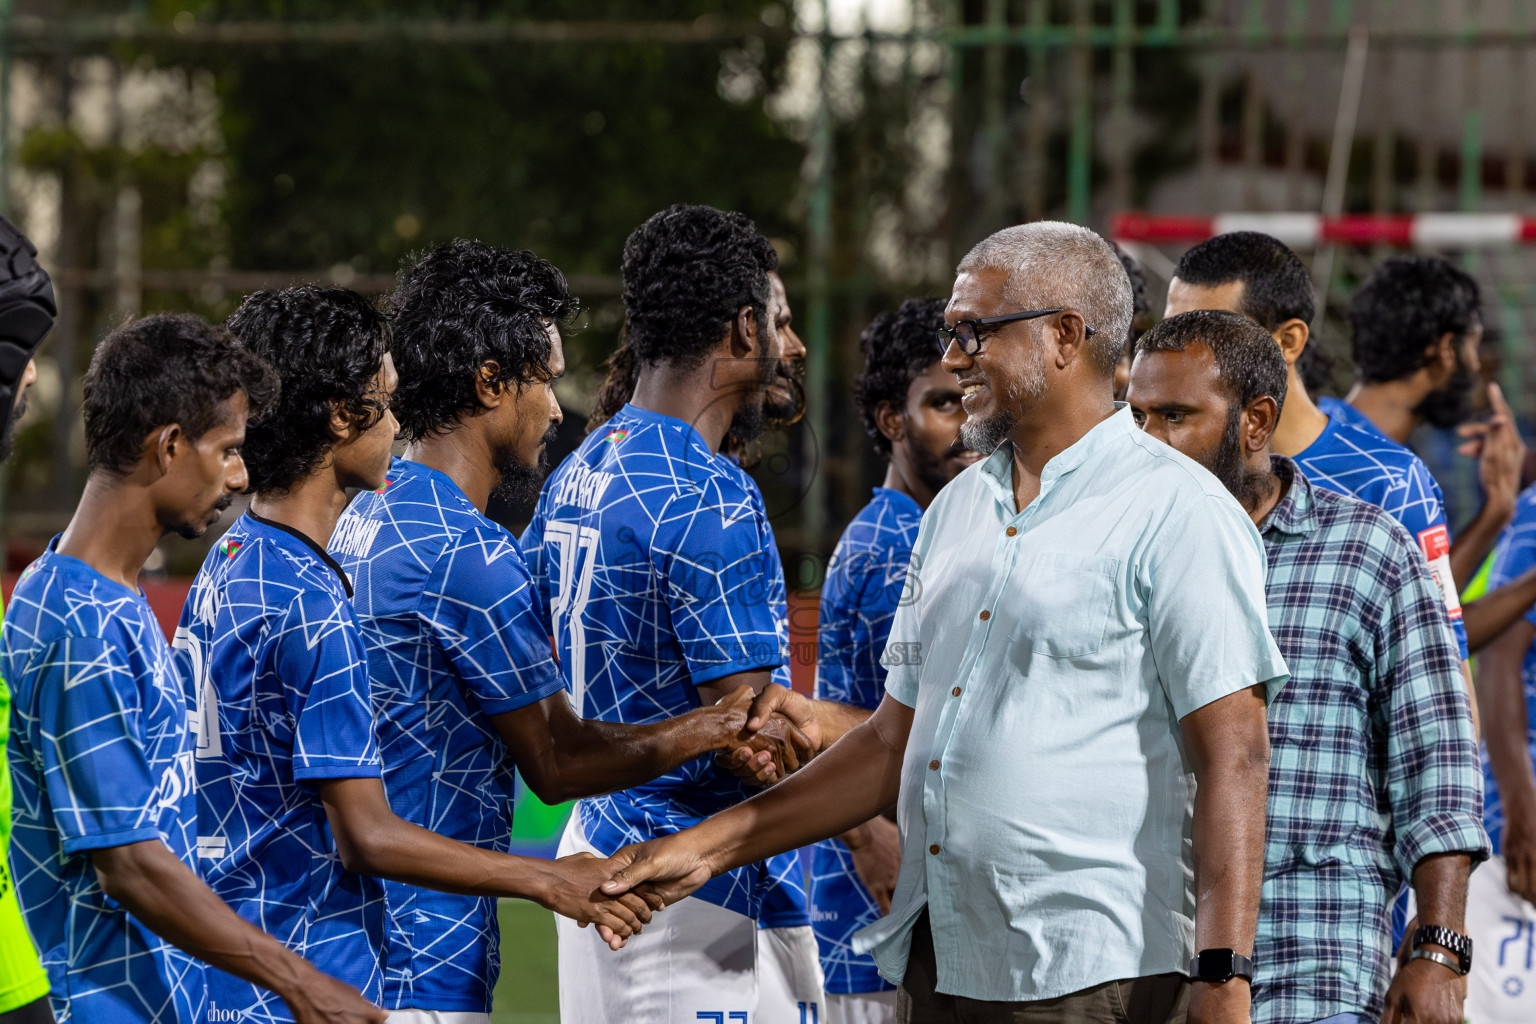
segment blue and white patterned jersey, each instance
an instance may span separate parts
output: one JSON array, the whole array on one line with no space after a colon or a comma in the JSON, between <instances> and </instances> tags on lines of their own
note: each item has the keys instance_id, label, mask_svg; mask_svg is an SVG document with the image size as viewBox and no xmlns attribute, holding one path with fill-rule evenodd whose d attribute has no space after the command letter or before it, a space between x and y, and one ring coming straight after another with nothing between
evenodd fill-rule
<instances>
[{"instance_id":1,"label":"blue and white patterned jersey","mask_svg":"<svg viewBox=\"0 0 1536 1024\"><path fill-rule=\"evenodd\" d=\"M328 547L356 587L353 604L361 628L371 674L384 782L393 811L406 820L456 840L504 853L509 847L515 778L508 752L490 718L538 702L563 688L521 551L512 535L478 511L448 476L421 464L395 459L382 489L360 495L340 520ZM444 893L385 881L389 921L384 1004L388 1009L488 1012L500 964L495 900Z\"/></svg>"},{"instance_id":2,"label":"blue and white patterned jersey","mask_svg":"<svg viewBox=\"0 0 1536 1024\"><path fill-rule=\"evenodd\" d=\"M799 851L788 851L761 862L759 928L807 927L811 922L805 870ZM783 662L772 671L772 681L792 689L792 676L788 653L789 641L787 587L781 560L761 490L756 481L734 457L727 455L723 460L727 469L733 469L762 518L767 542L768 602L777 626Z\"/></svg>"},{"instance_id":3,"label":"blue and white patterned jersey","mask_svg":"<svg viewBox=\"0 0 1536 1024\"><path fill-rule=\"evenodd\" d=\"M583 717L632 723L659 722L700 706L696 687L738 672L776 669L783 661L779 624L770 603L774 559L761 507L741 482L741 469L711 449L688 423L627 405L556 469L543 489L523 543L577 707ZM714 765L713 755L698 758L642 786L578 802L579 823L591 845L609 855L623 845L679 831L747 797L752 789ZM756 918L759 899L758 866L752 864L716 878L695 893L702 899Z\"/></svg>"},{"instance_id":4,"label":"blue and white patterned jersey","mask_svg":"<svg viewBox=\"0 0 1536 1024\"><path fill-rule=\"evenodd\" d=\"M1536 485L1520 493L1512 521L1501 534L1494 553L1494 562L1488 582L1490 590L1508 583L1536 566ZM1497 781L1488 762L1487 751L1484 745L1483 754L1485 804L1484 825L1491 840L1494 854L1502 854L1503 808ZM1522 673L1528 720L1527 734L1530 751L1536 758L1536 643L1524 657ZM1526 620L1536 626L1536 607L1525 614Z\"/></svg>"},{"instance_id":5,"label":"blue and white patterned jersey","mask_svg":"<svg viewBox=\"0 0 1536 1024\"><path fill-rule=\"evenodd\" d=\"M1329 417L1329 424L1315 442L1292 459L1314 485L1379 506L1405 527L1422 553L1443 596L1463 660L1469 655L1459 596L1450 566L1450 537L1441 489L1421 459L1407 448L1385 435L1359 411L1338 399L1324 398L1317 404Z\"/></svg>"},{"instance_id":6,"label":"blue and white patterned jersey","mask_svg":"<svg viewBox=\"0 0 1536 1024\"><path fill-rule=\"evenodd\" d=\"M366 655L350 603L350 586L331 557L307 537L248 512L237 520L208 555L190 591L173 644L195 699L199 867L210 887L240 914L330 975L351 984L376 1003L382 996L385 912L382 882L343 869L315 780L380 776ZM293 1020L285 1003L273 993L210 966L208 973L210 1013L229 1012L252 1024Z\"/></svg>"},{"instance_id":7,"label":"blue and white patterned jersey","mask_svg":"<svg viewBox=\"0 0 1536 1024\"><path fill-rule=\"evenodd\" d=\"M903 588L923 511L909 494L877 486L872 499L848 525L834 550L821 593L816 698L875 710L884 696L886 671L880 662ZM849 850L835 839L814 846L810 894L813 917L827 992L841 994L882 991L892 988L878 973L872 956L853 952L852 934L881 918L877 903L858 879Z\"/></svg>"},{"instance_id":8,"label":"blue and white patterned jersey","mask_svg":"<svg viewBox=\"0 0 1536 1024\"><path fill-rule=\"evenodd\" d=\"M11 866L24 916L50 978L53 1012L61 1024L202 1024L207 1005L203 964L158 937L103 893L88 855L93 850L160 840L193 871L196 831L193 750L186 691L165 638L144 596L105 578L86 563L55 552L56 541L21 575L0 633L0 672L12 686L13 700L9 758L15 798Z\"/></svg>"}]
</instances>

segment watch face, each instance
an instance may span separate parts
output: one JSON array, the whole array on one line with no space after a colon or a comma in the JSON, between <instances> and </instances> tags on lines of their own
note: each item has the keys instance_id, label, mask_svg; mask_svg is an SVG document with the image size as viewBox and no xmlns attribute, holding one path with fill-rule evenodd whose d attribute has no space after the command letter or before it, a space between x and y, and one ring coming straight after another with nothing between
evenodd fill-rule
<instances>
[{"instance_id":1,"label":"watch face","mask_svg":"<svg viewBox=\"0 0 1536 1024\"><path fill-rule=\"evenodd\" d=\"M1200 980L1211 982L1223 982L1233 978L1233 952L1229 949L1211 949L1202 951L1197 956L1197 970L1194 975Z\"/></svg>"}]
</instances>

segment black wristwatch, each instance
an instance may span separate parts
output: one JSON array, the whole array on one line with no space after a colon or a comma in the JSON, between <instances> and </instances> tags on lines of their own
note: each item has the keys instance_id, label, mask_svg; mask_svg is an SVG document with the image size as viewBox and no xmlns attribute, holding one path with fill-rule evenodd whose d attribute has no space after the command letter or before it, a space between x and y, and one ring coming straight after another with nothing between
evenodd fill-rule
<instances>
[{"instance_id":1,"label":"black wristwatch","mask_svg":"<svg viewBox=\"0 0 1536 1024\"><path fill-rule=\"evenodd\" d=\"M1191 960L1188 972L1192 981L1220 984L1225 983L1237 976L1251 981L1254 973L1254 962L1251 958L1238 953L1229 948L1218 948L1199 951Z\"/></svg>"},{"instance_id":2,"label":"black wristwatch","mask_svg":"<svg viewBox=\"0 0 1536 1024\"><path fill-rule=\"evenodd\" d=\"M1429 959L1442 963L1448 967L1452 966L1444 956L1428 950L1419 950L1420 946L1428 944L1444 947L1456 955L1458 973L1464 976L1469 972L1472 963L1473 941L1468 937L1441 926L1421 926L1414 932L1411 944L1415 952L1409 959Z\"/></svg>"}]
</instances>

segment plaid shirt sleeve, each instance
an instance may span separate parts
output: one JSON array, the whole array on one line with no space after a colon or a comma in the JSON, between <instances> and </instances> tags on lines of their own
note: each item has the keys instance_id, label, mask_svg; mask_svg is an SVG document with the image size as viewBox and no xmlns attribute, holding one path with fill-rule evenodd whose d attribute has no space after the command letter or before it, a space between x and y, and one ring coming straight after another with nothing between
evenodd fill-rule
<instances>
[{"instance_id":1,"label":"plaid shirt sleeve","mask_svg":"<svg viewBox=\"0 0 1536 1024\"><path fill-rule=\"evenodd\" d=\"M1402 876L1411 880L1414 867L1427 855L1449 852L1469 852L1476 864L1490 855L1489 842L1482 825L1482 777L1466 689L1460 669L1459 651L1449 627L1441 594L1420 559L1397 560L1398 579L1383 582L1386 621L1378 637L1377 665L1378 699L1384 700L1388 792L1396 834L1392 854Z\"/></svg>"}]
</instances>

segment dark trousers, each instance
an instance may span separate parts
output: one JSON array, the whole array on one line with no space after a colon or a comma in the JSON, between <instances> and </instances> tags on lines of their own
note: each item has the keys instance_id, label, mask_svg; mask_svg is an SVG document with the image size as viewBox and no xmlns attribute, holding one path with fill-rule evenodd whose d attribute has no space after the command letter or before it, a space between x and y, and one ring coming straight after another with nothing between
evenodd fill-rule
<instances>
[{"instance_id":1,"label":"dark trousers","mask_svg":"<svg viewBox=\"0 0 1536 1024\"><path fill-rule=\"evenodd\" d=\"M927 911L923 912L915 925L906 973L898 994L898 1024L1185 1024L1189 985L1184 975L1173 973L1110 982L1057 998L1034 1001L984 1001L938 993L935 955Z\"/></svg>"}]
</instances>

